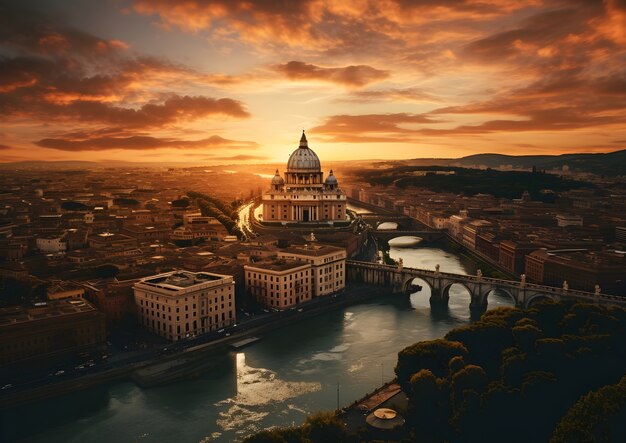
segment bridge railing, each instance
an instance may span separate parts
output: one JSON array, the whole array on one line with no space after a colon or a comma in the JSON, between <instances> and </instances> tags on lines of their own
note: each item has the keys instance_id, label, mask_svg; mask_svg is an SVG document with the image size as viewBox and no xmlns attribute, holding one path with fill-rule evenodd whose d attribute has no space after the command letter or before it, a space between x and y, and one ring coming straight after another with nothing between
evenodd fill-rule
<instances>
[{"instance_id":1,"label":"bridge railing","mask_svg":"<svg viewBox=\"0 0 626 443\"><path fill-rule=\"evenodd\" d=\"M493 284L501 286L506 286L536 291L542 293L564 295L571 297L593 300L600 298L608 300L617 301L626 304L626 298L614 295L606 294L597 294L592 292L561 288L553 286L542 285L531 283L523 283L519 281L500 279L488 277L441 272L418 268L404 267L403 272L415 272L424 276L437 277L441 277L463 281L467 281ZM393 265L382 264L352 260L347 260L346 264L350 266L388 271L398 271L398 267Z\"/></svg>"},{"instance_id":2,"label":"bridge railing","mask_svg":"<svg viewBox=\"0 0 626 443\"><path fill-rule=\"evenodd\" d=\"M394 234L399 236L406 235L431 235L435 234L444 236L445 232L441 230L426 230L422 229L418 230L408 230L386 229L376 229L368 231L372 234Z\"/></svg>"}]
</instances>

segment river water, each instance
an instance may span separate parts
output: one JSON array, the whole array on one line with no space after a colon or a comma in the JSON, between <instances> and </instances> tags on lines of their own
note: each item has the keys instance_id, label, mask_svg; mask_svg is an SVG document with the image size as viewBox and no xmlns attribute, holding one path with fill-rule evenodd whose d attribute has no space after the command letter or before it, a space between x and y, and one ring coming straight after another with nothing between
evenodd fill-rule
<instances>
[{"instance_id":1,"label":"river water","mask_svg":"<svg viewBox=\"0 0 626 443\"><path fill-rule=\"evenodd\" d=\"M470 322L469 297L462 288L452 287L448 313L433 314L430 309L426 285L422 291L411 295L393 295L381 288L381 296L373 301L333 311L266 334L260 341L231 356L222 364L197 378L151 389L141 389L130 382L120 382L52 399L2 414L0 441L57 442L188 442L235 441L255 431L272 426L283 426L301 423L309 412L337 407L346 405L392 378L398 350L417 341L441 337L449 330ZM406 248L392 247L389 255L395 259L402 258L405 266L433 269L439 263L442 271L473 274L476 269L472 262L440 248L415 246ZM489 307L511 305L507 299L494 294L490 296Z\"/></svg>"}]
</instances>

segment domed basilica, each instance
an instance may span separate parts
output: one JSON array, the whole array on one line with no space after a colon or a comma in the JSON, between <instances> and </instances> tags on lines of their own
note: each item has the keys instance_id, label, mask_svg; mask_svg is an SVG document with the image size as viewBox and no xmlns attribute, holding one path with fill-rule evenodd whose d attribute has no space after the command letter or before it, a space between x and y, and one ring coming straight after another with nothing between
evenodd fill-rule
<instances>
[{"instance_id":1,"label":"domed basilica","mask_svg":"<svg viewBox=\"0 0 626 443\"><path fill-rule=\"evenodd\" d=\"M303 130L299 147L290 155L284 179L277 170L271 182L271 189L263 194L263 221L268 222L332 222L345 221L347 217L346 210L346 194L338 188L338 182L331 169L325 180L317 154L309 146Z\"/></svg>"}]
</instances>

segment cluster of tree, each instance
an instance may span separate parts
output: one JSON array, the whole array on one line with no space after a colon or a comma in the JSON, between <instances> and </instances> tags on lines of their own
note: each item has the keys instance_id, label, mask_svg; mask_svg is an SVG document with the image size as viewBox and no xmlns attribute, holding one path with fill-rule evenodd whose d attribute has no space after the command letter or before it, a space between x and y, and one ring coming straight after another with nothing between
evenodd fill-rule
<instances>
[{"instance_id":1,"label":"cluster of tree","mask_svg":"<svg viewBox=\"0 0 626 443\"><path fill-rule=\"evenodd\" d=\"M170 202L171 206L175 208L187 208L191 203L189 199L190 198L182 197L184 198L176 199Z\"/></svg>"},{"instance_id":2,"label":"cluster of tree","mask_svg":"<svg viewBox=\"0 0 626 443\"><path fill-rule=\"evenodd\" d=\"M47 283L34 283L26 280L22 280L11 277L6 277L0 280L0 307L7 307L24 305L32 302L41 301L45 301L47 297Z\"/></svg>"},{"instance_id":3,"label":"cluster of tree","mask_svg":"<svg viewBox=\"0 0 626 443\"><path fill-rule=\"evenodd\" d=\"M65 201L61 203L61 207L63 210L70 211L86 211L92 208L82 203L74 201Z\"/></svg>"},{"instance_id":4,"label":"cluster of tree","mask_svg":"<svg viewBox=\"0 0 626 443\"><path fill-rule=\"evenodd\" d=\"M551 443L595 442L608 441L622 442L626 441L626 399L626 376L624 376L618 384L606 386L598 390L585 395L577 401L558 424L551 439Z\"/></svg>"},{"instance_id":5,"label":"cluster of tree","mask_svg":"<svg viewBox=\"0 0 626 443\"><path fill-rule=\"evenodd\" d=\"M57 271L57 276L63 279L82 280L94 278L114 278L119 274L120 270L118 267L112 264L104 264L93 267L83 267L78 269L71 267L66 268L65 271Z\"/></svg>"},{"instance_id":6,"label":"cluster of tree","mask_svg":"<svg viewBox=\"0 0 626 443\"><path fill-rule=\"evenodd\" d=\"M231 205L217 198L204 194L191 191L186 194L194 200L201 211L202 215L216 218L228 231L228 232L241 238L242 234L237 224L238 213Z\"/></svg>"},{"instance_id":7,"label":"cluster of tree","mask_svg":"<svg viewBox=\"0 0 626 443\"><path fill-rule=\"evenodd\" d=\"M409 397L407 422L418 441L509 441L513 442L548 441L554 432L554 441L597 441L576 434L583 425L573 425L579 416L587 414L590 418L585 426L611 438L605 441L623 441L623 428L617 426L624 417L626 400L624 386L607 389L583 398L567 413L568 409L583 395L590 391L618 381L626 372L626 343L623 339L626 328L626 311L617 307L606 308L593 304L559 303L544 301L525 311L514 308L502 308L486 312L477 323L451 330L444 339L416 343L400 351L396 370L397 380ZM608 398L620 407L620 412L607 416L598 395Z\"/></svg>"},{"instance_id":8,"label":"cluster of tree","mask_svg":"<svg viewBox=\"0 0 626 443\"><path fill-rule=\"evenodd\" d=\"M140 205L140 203L138 200L130 198L113 198L113 203L118 206L127 207L136 207Z\"/></svg>"},{"instance_id":9,"label":"cluster of tree","mask_svg":"<svg viewBox=\"0 0 626 443\"><path fill-rule=\"evenodd\" d=\"M319 412L308 417L302 426L283 428L276 428L262 431L246 438L244 443L329 443L327 442L340 443L356 442L353 438L348 435L344 426L340 419L333 413L327 412Z\"/></svg>"},{"instance_id":10,"label":"cluster of tree","mask_svg":"<svg viewBox=\"0 0 626 443\"><path fill-rule=\"evenodd\" d=\"M218 198L202 193L190 191L186 194L193 200L203 199L215 206L219 210L226 215L232 218L236 218L236 207Z\"/></svg>"},{"instance_id":11,"label":"cluster of tree","mask_svg":"<svg viewBox=\"0 0 626 443\"><path fill-rule=\"evenodd\" d=\"M458 167L422 166L402 166L381 170L365 170L360 173L360 178L373 185L380 185L385 186L394 185L400 188L413 187L427 188L439 192L450 192L458 194L471 195L482 193L511 199L520 197L524 191L528 190L533 200L544 201L554 201L555 195L551 193L545 193L541 191L548 189L556 192L586 187L593 188L593 184L586 182L578 181L537 171L532 172L471 169ZM434 173L438 171L450 171L454 174L445 175ZM415 175L419 171L433 171L422 175Z\"/></svg>"}]
</instances>

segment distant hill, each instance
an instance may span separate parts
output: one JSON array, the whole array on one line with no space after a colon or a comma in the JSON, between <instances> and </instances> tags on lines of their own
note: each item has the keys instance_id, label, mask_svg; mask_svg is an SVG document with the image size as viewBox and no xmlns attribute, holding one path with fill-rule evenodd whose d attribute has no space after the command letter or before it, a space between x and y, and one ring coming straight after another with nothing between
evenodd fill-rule
<instances>
[{"instance_id":1,"label":"distant hill","mask_svg":"<svg viewBox=\"0 0 626 443\"><path fill-rule=\"evenodd\" d=\"M531 168L534 166L540 169L561 169L566 166L573 170L609 175L626 175L626 150L621 150L610 153L586 154L566 154L554 156L548 155L539 155L517 156L497 154L478 154L465 157L452 161L447 164L468 167L473 167L484 166L494 168L510 165L514 168Z\"/></svg>"},{"instance_id":2,"label":"distant hill","mask_svg":"<svg viewBox=\"0 0 626 443\"><path fill-rule=\"evenodd\" d=\"M454 166L470 168L493 168L493 169L510 167L514 169L532 169L533 166L540 170L547 170L562 169L565 165L572 171L586 172L610 176L626 175L626 150L620 150L609 153L592 153L549 155L523 155L517 156L491 153L477 154L455 159L451 158L420 158L401 160L383 160L370 163L376 168L383 168L409 166Z\"/></svg>"},{"instance_id":3,"label":"distant hill","mask_svg":"<svg viewBox=\"0 0 626 443\"><path fill-rule=\"evenodd\" d=\"M86 161L38 161L35 160L31 161L20 161L16 162L0 163L0 169L70 169L93 168L101 168L105 166L101 163Z\"/></svg>"}]
</instances>

